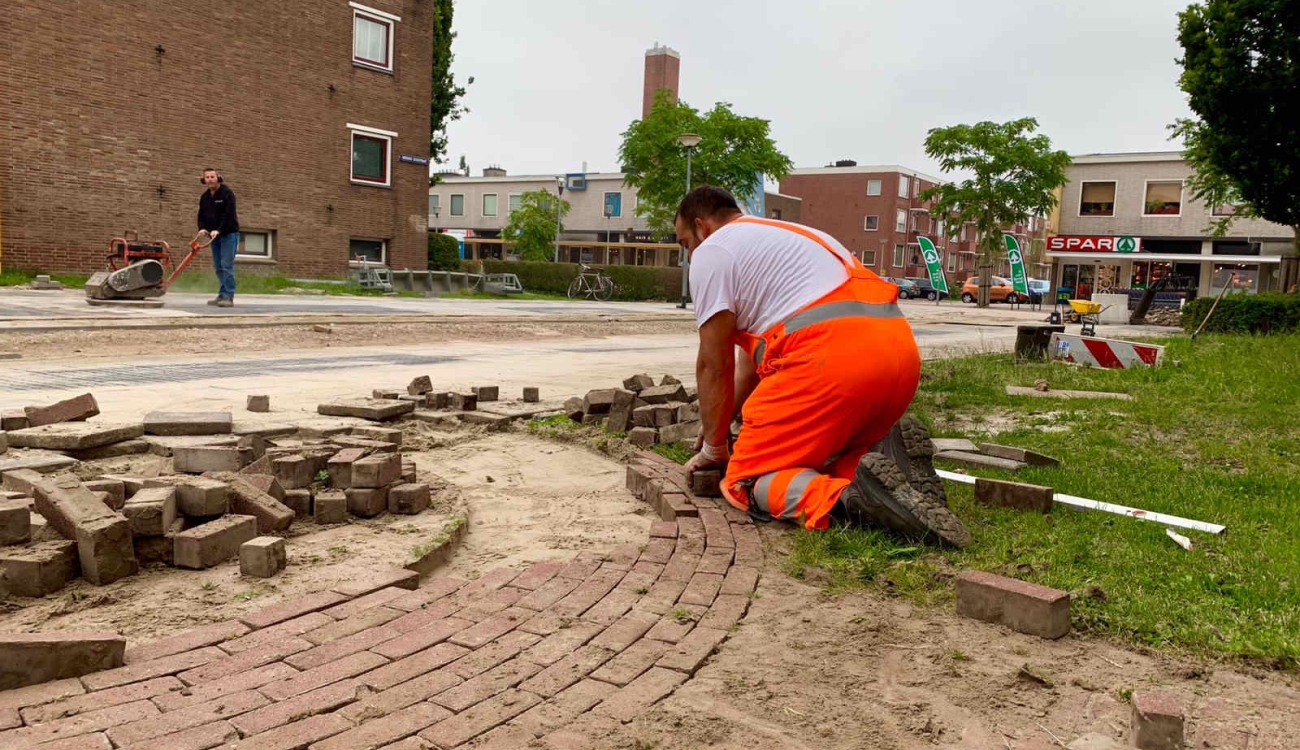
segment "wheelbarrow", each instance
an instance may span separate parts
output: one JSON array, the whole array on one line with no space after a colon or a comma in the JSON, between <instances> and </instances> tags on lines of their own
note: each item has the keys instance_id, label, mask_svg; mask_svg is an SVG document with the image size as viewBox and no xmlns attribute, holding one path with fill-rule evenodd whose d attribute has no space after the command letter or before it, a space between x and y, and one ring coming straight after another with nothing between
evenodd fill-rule
<instances>
[{"instance_id":1,"label":"wheelbarrow","mask_svg":"<svg viewBox=\"0 0 1300 750\"><path fill-rule=\"evenodd\" d=\"M1111 306L1108 305L1104 307L1100 303L1089 300L1070 299L1068 302L1073 312L1071 322L1081 322L1081 336L1095 336L1095 327L1100 321L1100 314Z\"/></svg>"}]
</instances>

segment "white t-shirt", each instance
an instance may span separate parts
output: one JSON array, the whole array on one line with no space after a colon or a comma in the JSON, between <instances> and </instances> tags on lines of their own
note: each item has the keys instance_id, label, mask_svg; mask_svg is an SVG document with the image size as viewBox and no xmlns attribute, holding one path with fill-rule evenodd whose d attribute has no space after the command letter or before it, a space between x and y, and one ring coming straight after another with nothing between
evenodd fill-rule
<instances>
[{"instance_id":1,"label":"white t-shirt","mask_svg":"<svg viewBox=\"0 0 1300 750\"><path fill-rule=\"evenodd\" d=\"M708 237L691 255L689 272L690 288L698 325L702 325L719 312L730 309L736 316L738 329L753 334L762 334L806 305L819 299L849 279L845 263L816 242L781 226L737 221L727 224ZM800 227L824 239L828 245L846 260L853 256L837 241L823 232L807 227ZM779 225L788 223L764 220Z\"/></svg>"}]
</instances>

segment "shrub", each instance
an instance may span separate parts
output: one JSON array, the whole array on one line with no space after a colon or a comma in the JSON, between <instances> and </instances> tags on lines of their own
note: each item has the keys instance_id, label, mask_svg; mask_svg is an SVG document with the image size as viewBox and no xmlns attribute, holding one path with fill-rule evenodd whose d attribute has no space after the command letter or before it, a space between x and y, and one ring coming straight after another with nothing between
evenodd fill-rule
<instances>
[{"instance_id":1,"label":"shrub","mask_svg":"<svg viewBox=\"0 0 1300 750\"><path fill-rule=\"evenodd\" d=\"M428 266L430 270L445 271L459 271L461 262L458 238L444 233L430 233L428 239Z\"/></svg>"},{"instance_id":2,"label":"shrub","mask_svg":"<svg viewBox=\"0 0 1300 750\"><path fill-rule=\"evenodd\" d=\"M666 301L680 299L681 268L615 265L602 267L616 284L613 299L625 301ZM559 294L566 294L569 285L579 273L580 265L567 263L484 260L463 263L461 269L473 273L479 272L478 265L482 264L482 272L488 274L515 273L526 291Z\"/></svg>"},{"instance_id":3,"label":"shrub","mask_svg":"<svg viewBox=\"0 0 1300 750\"><path fill-rule=\"evenodd\" d=\"M1294 331L1300 328L1300 295L1294 294L1270 293L1261 294L1231 293L1223 297L1206 327L1205 332L1270 334ZM1202 297L1184 305L1181 321L1183 328L1190 332L1194 332L1214 305L1215 297Z\"/></svg>"}]
</instances>

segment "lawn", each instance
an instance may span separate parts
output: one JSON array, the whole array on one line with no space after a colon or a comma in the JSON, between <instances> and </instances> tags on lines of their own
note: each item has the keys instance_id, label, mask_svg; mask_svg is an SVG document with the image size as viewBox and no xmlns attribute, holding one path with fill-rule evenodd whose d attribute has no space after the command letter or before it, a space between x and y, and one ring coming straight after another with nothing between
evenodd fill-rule
<instances>
[{"instance_id":1,"label":"lawn","mask_svg":"<svg viewBox=\"0 0 1300 750\"><path fill-rule=\"evenodd\" d=\"M243 273L236 271L237 294L279 294L290 288L318 290L326 295L381 296L383 292L371 289L364 289L351 280L346 283L332 283L325 281L310 281L292 280L283 274ZM216 294L218 288L218 282L213 271L191 268L181 275L169 289L175 292L204 293ZM37 276L36 272L17 270L6 270L0 277L0 287L26 285ZM89 277L85 275L66 275L52 274L51 279L62 283L68 288L82 288ZM397 292L398 296L413 297L423 297L420 292Z\"/></svg>"},{"instance_id":2,"label":"lawn","mask_svg":"<svg viewBox=\"0 0 1300 750\"><path fill-rule=\"evenodd\" d=\"M1067 493L1227 525L1221 537L1186 531L1196 546L1190 553L1171 542L1158 524L1101 513L1064 508L1046 516L975 505L971 486L947 482L950 504L971 530L975 542L965 551L944 551L918 546L881 532L845 529L797 534L788 566L794 576L810 565L827 571L833 588L866 587L923 602L946 602L954 596L950 578L965 567L986 570L1073 592L1074 629L1152 646L1212 655L1231 655L1294 671L1300 664L1300 505L1300 335L1266 337L1206 336L1192 342L1184 337L1168 340L1164 368L1126 371L1099 371L1054 364L1016 365L1009 354L927 362L914 408L938 436L985 438L975 433L987 430L996 442L1030 448L1061 458L1061 468L1025 468L1014 478ZM1055 388L1125 391L1135 400L1060 400L1007 397L1004 384L1030 385L1042 377ZM981 470L980 475L1013 478L1005 472Z\"/></svg>"}]
</instances>

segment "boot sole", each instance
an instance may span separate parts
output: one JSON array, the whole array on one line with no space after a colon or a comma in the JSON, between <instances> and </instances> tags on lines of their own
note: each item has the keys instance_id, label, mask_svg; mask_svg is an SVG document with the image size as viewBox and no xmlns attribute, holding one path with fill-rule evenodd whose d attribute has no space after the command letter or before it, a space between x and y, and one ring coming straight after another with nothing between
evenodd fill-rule
<instances>
[{"instance_id":1,"label":"boot sole","mask_svg":"<svg viewBox=\"0 0 1300 750\"><path fill-rule=\"evenodd\" d=\"M906 534L923 538L933 536L954 547L967 547L971 541L970 535L962 523L946 506L935 503L911 486L902 471L892 457L879 453L868 453L859 463L851 488L845 495L846 507L871 522Z\"/></svg>"},{"instance_id":2,"label":"boot sole","mask_svg":"<svg viewBox=\"0 0 1300 750\"><path fill-rule=\"evenodd\" d=\"M909 484L924 495L933 503L947 507L947 498L943 482L934 471L932 458L935 451L927 429L922 422L911 416L904 416L891 430L889 435L871 450L889 456L900 467Z\"/></svg>"}]
</instances>

